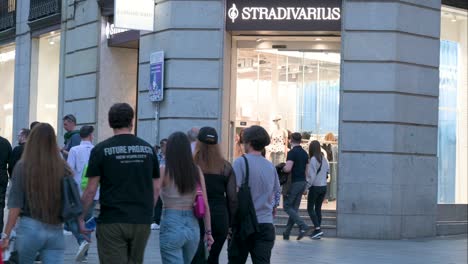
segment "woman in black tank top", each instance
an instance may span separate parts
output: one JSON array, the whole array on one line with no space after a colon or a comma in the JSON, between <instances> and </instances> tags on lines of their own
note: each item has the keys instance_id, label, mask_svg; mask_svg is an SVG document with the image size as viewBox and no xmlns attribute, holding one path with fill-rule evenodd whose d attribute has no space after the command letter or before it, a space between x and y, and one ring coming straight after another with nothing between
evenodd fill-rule
<instances>
[{"instance_id":1,"label":"woman in black tank top","mask_svg":"<svg viewBox=\"0 0 468 264\"><path fill-rule=\"evenodd\" d=\"M211 212L212 234L215 242L212 246L208 256L206 259L203 243L200 243L199 250L191 263L219 263L219 256L228 234L237 205L237 191L236 178L230 163L225 160L222 155L218 143L218 136L216 130L210 127L204 127L199 130L198 140L194 154L195 163L201 168L204 174L210 211ZM205 230L202 226L200 230Z\"/></svg>"}]
</instances>

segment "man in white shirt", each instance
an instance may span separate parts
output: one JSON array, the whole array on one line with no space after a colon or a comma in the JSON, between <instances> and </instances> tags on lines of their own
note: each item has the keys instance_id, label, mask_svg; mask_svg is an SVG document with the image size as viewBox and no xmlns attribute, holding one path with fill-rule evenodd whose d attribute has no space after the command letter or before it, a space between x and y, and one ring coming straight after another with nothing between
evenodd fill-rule
<instances>
[{"instance_id":1,"label":"man in white shirt","mask_svg":"<svg viewBox=\"0 0 468 264\"><path fill-rule=\"evenodd\" d=\"M199 133L199 129L195 127L193 127L187 132L187 136L189 139L191 146L192 154L195 154L195 149L197 141L198 133Z\"/></svg>"},{"instance_id":2,"label":"man in white shirt","mask_svg":"<svg viewBox=\"0 0 468 264\"><path fill-rule=\"evenodd\" d=\"M83 126L80 130L80 136L81 140L80 145L71 148L68 154L67 162L72 170L74 174L74 178L79 187L81 196L83 191L81 189L84 171L86 170L90 155L91 151L94 147L92 143L94 137L93 134L94 130L93 126ZM70 230L76 238L78 243L80 246L78 251L76 255L76 261L83 261L86 257L89 246L89 243L85 239L81 233L80 235L79 228L77 221L72 223L68 223L67 225ZM87 216L87 220L93 217L94 206L93 205ZM94 205L99 199L99 191L94 198Z\"/></svg>"}]
</instances>

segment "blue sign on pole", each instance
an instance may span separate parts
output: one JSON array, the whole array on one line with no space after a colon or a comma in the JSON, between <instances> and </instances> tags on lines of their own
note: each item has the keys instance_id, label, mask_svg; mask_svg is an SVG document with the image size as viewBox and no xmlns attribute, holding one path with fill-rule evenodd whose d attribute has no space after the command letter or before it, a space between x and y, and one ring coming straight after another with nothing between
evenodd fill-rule
<instances>
[{"instance_id":1,"label":"blue sign on pole","mask_svg":"<svg viewBox=\"0 0 468 264\"><path fill-rule=\"evenodd\" d=\"M164 54L163 50L158 52L155 52L150 55L150 75L149 96L149 100L155 102L159 102L163 100L164 96Z\"/></svg>"}]
</instances>

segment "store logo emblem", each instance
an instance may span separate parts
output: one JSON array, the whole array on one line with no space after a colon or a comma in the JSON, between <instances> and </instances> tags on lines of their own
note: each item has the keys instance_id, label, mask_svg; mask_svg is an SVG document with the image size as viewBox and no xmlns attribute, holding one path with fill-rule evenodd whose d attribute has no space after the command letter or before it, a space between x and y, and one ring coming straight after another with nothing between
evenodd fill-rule
<instances>
[{"instance_id":1,"label":"store logo emblem","mask_svg":"<svg viewBox=\"0 0 468 264\"><path fill-rule=\"evenodd\" d=\"M228 11L228 16L232 21L233 24L239 15L239 12L235 4L233 4L233 5Z\"/></svg>"}]
</instances>

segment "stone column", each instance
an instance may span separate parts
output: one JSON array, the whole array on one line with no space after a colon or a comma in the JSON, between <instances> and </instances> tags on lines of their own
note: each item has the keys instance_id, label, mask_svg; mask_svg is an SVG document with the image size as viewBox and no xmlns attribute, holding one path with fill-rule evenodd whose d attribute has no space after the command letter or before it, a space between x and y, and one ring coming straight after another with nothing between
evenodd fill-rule
<instances>
[{"instance_id":1,"label":"stone column","mask_svg":"<svg viewBox=\"0 0 468 264\"><path fill-rule=\"evenodd\" d=\"M150 33L141 32L139 62L138 135L149 142L154 143L175 131L181 131L185 132L191 127L208 125L220 129L221 125L223 60L224 22L224 1L220 0L200 1L193 1L157 0L155 10L155 31ZM149 75L149 61L151 52L165 51L165 100L159 105L148 100Z\"/></svg>"},{"instance_id":2,"label":"stone column","mask_svg":"<svg viewBox=\"0 0 468 264\"><path fill-rule=\"evenodd\" d=\"M62 5L62 19L60 73L59 108L59 135L63 135L63 129L61 125L61 120L64 115L69 114L74 114L77 119L78 125L96 125L97 119L96 115L99 71L98 65L99 59L99 45L101 29L101 17L97 1L91 0L80 1L76 2L63 0Z\"/></svg>"},{"instance_id":3,"label":"stone column","mask_svg":"<svg viewBox=\"0 0 468 264\"><path fill-rule=\"evenodd\" d=\"M15 52L15 68L14 97L13 140L12 144L16 146L17 142L16 135L21 128L29 128L30 101L31 65L31 33L28 24L28 20L30 4L30 1L17 1L16 18L16 29Z\"/></svg>"},{"instance_id":4,"label":"stone column","mask_svg":"<svg viewBox=\"0 0 468 264\"><path fill-rule=\"evenodd\" d=\"M340 237L384 239L395 239L434 236L436 228L437 182L437 139L439 72L440 0L363 1L359 0L345 0L343 6L342 51L339 177L337 231Z\"/></svg>"}]
</instances>

